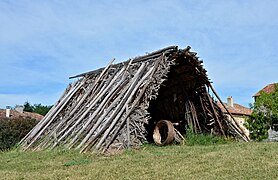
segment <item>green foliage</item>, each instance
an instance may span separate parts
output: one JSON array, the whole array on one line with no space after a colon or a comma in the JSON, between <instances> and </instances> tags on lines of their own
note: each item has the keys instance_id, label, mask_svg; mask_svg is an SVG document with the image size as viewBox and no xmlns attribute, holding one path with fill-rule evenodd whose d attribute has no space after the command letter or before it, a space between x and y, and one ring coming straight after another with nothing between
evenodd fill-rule
<instances>
[{"instance_id":1,"label":"green foliage","mask_svg":"<svg viewBox=\"0 0 278 180\"><path fill-rule=\"evenodd\" d=\"M95 153L79 153L79 151L66 150L36 151L12 151L0 152L0 179L204 179L208 180L223 179L277 179L278 175L278 162L274 159L278 159L278 143L261 143L253 142L247 143L233 142L222 145L200 146L175 145L171 146L158 146L150 145L124 152L119 154L111 155L103 155Z\"/></svg>"},{"instance_id":2,"label":"green foliage","mask_svg":"<svg viewBox=\"0 0 278 180\"><path fill-rule=\"evenodd\" d=\"M40 114L44 116L45 116L52 107L52 106L43 105L39 104L37 104L31 105L28 101L24 103L24 111L28 112L32 112Z\"/></svg>"},{"instance_id":3,"label":"green foliage","mask_svg":"<svg viewBox=\"0 0 278 180\"><path fill-rule=\"evenodd\" d=\"M261 96L257 97L257 101L253 104L252 109L253 107L253 112L250 117L251 118L247 118L247 123L245 124L246 126L250 131L250 138L257 141L260 141L265 139L268 138L268 130L271 126L272 127L272 129L274 124L278 124L278 85L275 85L275 91L270 93L261 92Z\"/></svg>"},{"instance_id":4,"label":"green foliage","mask_svg":"<svg viewBox=\"0 0 278 180\"><path fill-rule=\"evenodd\" d=\"M34 106L34 111L33 112L40 114L44 116L45 116L52 107L53 106L49 106L38 104L34 104L33 108Z\"/></svg>"},{"instance_id":5,"label":"green foliage","mask_svg":"<svg viewBox=\"0 0 278 180\"><path fill-rule=\"evenodd\" d=\"M186 132L186 144L190 146L197 145L206 145L219 144L223 144L227 143L227 140L226 140L222 137L221 136L217 136L209 134L197 134L193 132L192 128L188 128Z\"/></svg>"},{"instance_id":6,"label":"green foliage","mask_svg":"<svg viewBox=\"0 0 278 180\"><path fill-rule=\"evenodd\" d=\"M88 159L81 159L79 160L73 160L65 162L63 165L69 167L67 166L71 166L82 165L91 163L92 161Z\"/></svg>"},{"instance_id":7,"label":"green foliage","mask_svg":"<svg viewBox=\"0 0 278 180\"><path fill-rule=\"evenodd\" d=\"M28 101L24 103L24 109L23 110L27 112L33 112L34 110L34 108Z\"/></svg>"},{"instance_id":8,"label":"green foliage","mask_svg":"<svg viewBox=\"0 0 278 180\"><path fill-rule=\"evenodd\" d=\"M36 120L32 119L1 119L0 122L0 150L4 150L9 149L11 148L23 138L36 124L37 123Z\"/></svg>"},{"instance_id":9,"label":"green foliage","mask_svg":"<svg viewBox=\"0 0 278 180\"><path fill-rule=\"evenodd\" d=\"M250 131L250 138L257 141L261 141L267 138L268 138L268 132L269 126L268 121L269 123L269 117L264 115L264 113L256 111L255 111L251 114L250 118L247 118L247 122L245 125Z\"/></svg>"}]
</instances>

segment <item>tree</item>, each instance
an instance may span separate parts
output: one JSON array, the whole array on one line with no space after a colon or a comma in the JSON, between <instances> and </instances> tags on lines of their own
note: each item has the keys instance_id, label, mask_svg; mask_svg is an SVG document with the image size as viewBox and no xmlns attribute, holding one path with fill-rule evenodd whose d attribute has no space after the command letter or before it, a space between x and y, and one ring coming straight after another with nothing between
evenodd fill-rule
<instances>
[{"instance_id":1,"label":"tree","mask_svg":"<svg viewBox=\"0 0 278 180\"><path fill-rule=\"evenodd\" d=\"M45 116L52 107L53 106L49 106L38 104L34 104L33 108L34 106L34 111L33 112L40 114L44 116Z\"/></svg>"},{"instance_id":2,"label":"tree","mask_svg":"<svg viewBox=\"0 0 278 180\"><path fill-rule=\"evenodd\" d=\"M247 124L246 125L247 127L250 131L250 138L259 141L268 138L268 129L270 128L274 129L276 128L272 125L278 124L278 86L276 83L274 92L269 93L261 92L261 94L257 99L252 108L253 109L253 113L251 115L247 120Z\"/></svg>"},{"instance_id":3,"label":"tree","mask_svg":"<svg viewBox=\"0 0 278 180\"><path fill-rule=\"evenodd\" d=\"M27 101L24 103L24 107L23 111L29 112L33 112L34 111L34 107Z\"/></svg>"},{"instance_id":4,"label":"tree","mask_svg":"<svg viewBox=\"0 0 278 180\"><path fill-rule=\"evenodd\" d=\"M40 114L44 116L45 116L52 107L52 106L43 105L39 104L37 104L31 105L28 101L24 103L24 111L28 112L32 112Z\"/></svg>"}]
</instances>

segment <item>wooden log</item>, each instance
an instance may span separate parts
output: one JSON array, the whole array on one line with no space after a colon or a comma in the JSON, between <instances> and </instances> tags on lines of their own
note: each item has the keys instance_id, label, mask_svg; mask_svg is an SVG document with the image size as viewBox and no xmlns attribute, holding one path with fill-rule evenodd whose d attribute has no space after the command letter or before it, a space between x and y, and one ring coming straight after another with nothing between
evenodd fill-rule
<instances>
[{"instance_id":1,"label":"wooden log","mask_svg":"<svg viewBox=\"0 0 278 180\"><path fill-rule=\"evenodd\" d=\"M70 99L76 92L83 85L84 81L81 81L81 83L74 87L68 94L61 102L60 104L59 102L59 107L57 107L57 112L52 116L48 116L51 117L47 122L44 126L44 124L39 124L41 125L35 128L39 129L41 130L37 130L38 133L37 134L32 140L26 148L27 149L37 140L44 131L52 122L59 113L65 106Z\"/></svg>"},{"instance_id":2,"label":"wooden log","mask_svg":"<svg viewBox=\"0 0 278 180\"><path fill-rule=\"evenodd\" d=\"M43 141L48 141L52 142L50 141L54 138L52 137L51 137L54 133L56 138L57 138L57 130L56 128L60 125L64 123L62 118L61 113L59 112L61 114L59 114L61 117L59 119L57 124L53 123L52 122L49 126L52 124L53 128L49 128L51 127L47 128L53 130L48 133L45 132L44 135L44 140L37 145L37 146L42 147L44 147L48 145L50 143L46 143ZM86 81L85 77L84 79L83 77L83 82L84 82L81 88L82 88L84 84ZM54 120L58 114L56 114L53 118ZM74 98L72 97L71 96L69 100ZM69 102L71 102L70 100Z\"/></svg>"},{"instance_id":3,"label":"wooden log","mask_svg":"<svg viewBox=\"0 0 278 180\"><path fill-rule=\"evenodd\" d=\"M222 134L222 135L226 137L226 135L224 131L220 121L216 112L213 104L210 96L207 94L208 99L210 104L213 111L213 113L215 117L219 127Z\"/></svg>"},{"instance_id":4,"label":"wooden log","mask_svg":"<svg viewBox=\"0 0 278 180\"><path fill-rule=\"evenodd\" d=\"M123 77L119 84L117 85L111 90L110 91L102 101L100 105L98 107L93 113L91 116L83 126L83 127L76 135L67 146L71 148L74 144L74 143L78 137L82 134L89 124L91 124L93 119L95 119L96 115L103 109L105 105L110 102L109 99L111 100L111 95L121 86L124 81L124 79ZM109 90L110 88L122 73L124 72L125 68L123 68L120 71L109 84L105 90L105 92Z\"/></svg>"},{"instance_id":5,"label":"wooden log","mask_svg":"<svg viewBox=\"0 0 278 180\"><path fill-rule=\"evenodd\" d=\"M127 130L126 128L127 134L127 147L129 150L131 145L130 138L130 118L128 117L126 122L127 124ZM126 107L126 112L128 112L128 107Z\"/></svg>"},{"instance_id":6,"label":"wooden log","mask_svg":"<svg viewBox=\"0 0 278 180\"><path fill-rule=\"evenodd\" d=\"M117 97L109 107L105 110L104 114L102 114L100 118L98 118L96 122L90 130L85 137L81 142L76 148L77 149L81 148L86 141L90 138L95 131L103 122L104 118L106 118L111 111L119 102L122 97L123 94L125 93L120 93L122 94L117 96ZM127 90L128 86L127 85L125 89L122 88L127 84L127 81L124 81L122 85L115 91L113 95L111 95L111 100L121 89L124 92ZM93 140L90 141L93 142Z\"/></svg>"},{"instance_id":7,"label":"wooden log","mask_svg":"<svg viewBox=\"0 0 278 180\"><path fill-rule=\"evenodd\" d=\"M82 151L92 142L106 129L111 122L114 124L117 119L116 119L121 113L121 109L123 106L130 93L137 81L140 76L143 72L143 71L146 67L146 65L144 62L140 67L139 69L131 81L129 85L130 86L126 86L126 91L125 89L122 93L123 97L118 104L118 102L116 102L117 104L117 106L116 108L108 119L103 125L102 129L94 136L89 139L89 142L80 150ZM88 133L91 134L94 132L92 131ZM117 101L120 97L122 96L118 96ZM85 137L86 139L89 137ZM84 142L85 141L81 142L84 143ZM77 146L80 147L80 146L81 145Z\"/></svg>"},{"instance_id":8,"label":"wooden log","mask_svg":"<svg viewBox=\"0 0 278 180\"><path fill-rule=\"evenodd\" d=\"M145 92L151 80L149 79L147 82L143 83L147 77L153 77L154 74L157 69L158 66L163 59L164 57L164 55L163 54L160 58L160 60L156 62L156 63L148 72L145 76L146 77L142 78L135 89L139 89L140 86L142 86L142 89L139 94L136 98L132 104L132 105L126 113L125 118L118 127L115 132L110 141L103 149L104 152L111 144L112 144L121 128L126 121L125 119L128 118L133 109L138 105L140 99L141 99Z\"/></svg>"},{"instance_id":9,"label":"wooden log","mask_svg":"<svg viewBox=\"0 0 278 180\"><path fill-rule=\"evenodd\" d=\"M60 101L62 99L66 96L68 92L72 87L72 86L73 85L69 84L65 91L63 93L60 98L60 100L59 100L57 101L56 102L50 110L46 115L37 125L38 126L43 126L43 125L47 120L54 112L57 109L58 105L61 101ZM29 143L25 140L28 139L26 138L31 139L31 137L33 137L36 132L34 131L39 130L39 128L35 128L37 127L34 128L30 131L29 132L19 143L19 145L22 145L23 147L27 144L28 144ZM26 144L24 144L25 142Z\"/></svg>"},{"instance_id":10,"label":"wooden log","mask_svg":"<svg viewBox=\"0 0 278 180\"><path fill-rule=\"evenodd\" d=\"M201 96L199 96L199 98L202 109L205 119L205 122L207 118L207 114L204 107L203 101Z\"/></svg>"},{"instance_id":11,"label":"wooden log","mask_svg":"<svg viewBox=\"0 0 278 180\"><path fill-rule=\"evenodd\" d=\"M178 46L171 46L164 48L157 51L151 53L144 56L140 56L133 59L131 60L135 63L140 63L144 61L157 58L161 56L161 54L163 54L167 52L177 51ZM104 68L100 68L100 69L84 73L74 76L70 77L70 79L73 78L75 78L88 75L92 74L96 74L104 70L102 69ZM131 61L125 61L127 62L123 62L123 64L129 63ZM116 66L118 65L113 65Z\"/></svg>"},{"instance_id":12,"label":"wooden log","mask_svg":"<svg viewBox=\"0 0 278 180\"><path fill-rule=\"evenodd\" d=\"M215 95L219 101L231 117L237 126L238 127L233 127L237 129L234 130L238 133L238 135L242 137L244 141L248 142L249 141L249 137L248 137L243 133L244 131L242 130L237 122L229 111L224 104L214 89L210 83L206 84L209 86L207 87L210 87L212 91ZM233 123L232 126L234 126Z\"/></svg>"},{"instance_id":13,"label":"wooden log","mask_svg":"<svg viewBox=\"0 0 278 180\"><path fill-rule=\"evenodd\" d=\"M89 86L88 89L84 89L85 92L81 99L79 99L77 104L73 107L75 108L71 110L67 113L66 112L66 117L62 118L58 124L56 125L55 126L54 130L47 135L45 135L50 137L48 138L50 138L55 135L56 140L57 138L57 133L59 129L60 128L67 123L73 114L76 113L77 109L81 106L84 101L88 96L91 92L90 89L92 88L89 88L95 85L93 84ZM82 87L83 89L83 86Z\"/></svg>"},{"instance_id":14,"label":"wooden log","mask_svg":"<svg viewBox=\"0 0 278 180\"><path fill-rule=\"evenodd\" d=\"M145 76L144 74L144 76L138 84L137 82L137 86L133 89L135 89L132 93L132 94L136 92L134 91L139 88L137 87L142 83L140 82L147 78L147 76L149 76L148 72ZM85 151L90 143L90 142L89 140L89 144L88 142L87 145L82 149L81 149L80 153L81 152ZM120 116L119 115L115 118L119 119ZM127 100L127 104L128 102L130 100ZM99 134L103 132L102 131L100 132L99 133ZM91 140L92 142L94 139ZM132 98L132 96L129 97ZM95 138L97 137L96 135ZM121 112L120 114L122 114ZM129 114L128 112L127 114ZM122 122L124 122L123 120ZM110 127L112 127L111 125ZM126 116L127 118L127 115Z\"/></svg>"},{"instance_id":15,"label":"wooden log","mask_svg":"<svg viewBox=\"0 0 278 180\"><path fill-rule=\"evenodd\" d=\"M100 124L105 116L102 116L104 117L99 119L98 120L99 116L96 116L102 108L103 107L107 105L122 88L125 84L127 84L126 74L126 70L129 68L132 63L132 61L130 61L128 65L123 68L122 69L120 73L119 72L117 77L113 78L116 80L120 74L121 75L123 70L125 73L122 77L119 83L112 89L99 106L98 108L93 114L84 126L85 128L90 124L93 119L95 119L97 120L96 124L92 127L90 131L77 147L78 148L80 148L88 139ZM75 137L71 142L69 146L70 147L72 147L75 143L76 140L81 133L78 133ZM116 101L115 103L115 100L113 104L112 102L112 107L118 102ZM110 112L111 109L110 109L106 112ZM111 86L113 83L113 79L111 84L110 82ZM118 99L120 96L117 98Z\"/></svg>"},{"instance_id":16,"label":"wooden log","mask_svg":"<svg viewBox=\"0 0 278 180\"><path fill-rule=\"evenodd\" d=\"M130 86L130 87L126 93L122 101L119 105L116 112L117 115L114 119L114 117L110 120L113 120L110 125L108 129L106 130L96 146L96 149L98 149L111 130L117 122L122 115L125 109L121 107L125 107L133 97L133 94L138 90L135 88L137 83L139 79L143 73L146 67L146 65L147 64L143 63L142 64L138 71L133 78L132 83Z\"/></svg>"},{"instance_id":17,"label":"wooden log","mask_svg":"<svg viewBox=\"0 0 278 180\"><path fill-rule=\"evenodd\" d=\"M95 105L103 96L109 89L112 85L112 83L111 83L107 86L105 86L103 91L102 91L97 95L96 95L90 103L88 108L87 109L75 122L71 127L67 128L67 130L57 141L54 145L53 148L62 140L71 132L72 132L77 125L81 122L88 113ZM120 73L113 78L116 79L123 71L124 70L120 71Z\"/></svg>"}]
</instances>

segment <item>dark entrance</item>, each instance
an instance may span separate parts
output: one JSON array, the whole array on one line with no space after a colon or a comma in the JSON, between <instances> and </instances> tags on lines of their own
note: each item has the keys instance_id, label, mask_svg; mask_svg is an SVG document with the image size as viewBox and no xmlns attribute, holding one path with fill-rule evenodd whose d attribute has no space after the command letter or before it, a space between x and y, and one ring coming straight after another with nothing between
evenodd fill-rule
<instances>
[{"instance_id":1,"label":"dark entrance","mask_svg":"<svg viewBox=\"0 0 278 180\"><path fill-rule=\"evenodd\" d=\"M185 134L189 122L193 120L200 122L206 121L206 116L201 107L200 96L202 96L202 92L206 90L204 78L200 72L196 67L191 61L184 58L180 58L177 60L178 64L171 67L170 71L168 74L167 80L163 83L159 91L157 99L150 102L149 110L147 111L151 114L151 119L146 127L148 132L147 139L149 142L153 142L152 135L155 126L158 121L163 120L168 120L172 122L177 130L183 134ZM195 124L200 131L202 130L201 124L196 124Z\"/></svg>"}]
</instances>

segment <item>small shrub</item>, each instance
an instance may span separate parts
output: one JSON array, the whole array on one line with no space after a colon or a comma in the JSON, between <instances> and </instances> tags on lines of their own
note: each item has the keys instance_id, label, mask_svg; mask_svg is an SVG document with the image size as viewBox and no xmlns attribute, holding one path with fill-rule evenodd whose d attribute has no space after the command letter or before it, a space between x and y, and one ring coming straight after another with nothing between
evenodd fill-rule
<instances>
[{"instance_id":1,"label":"small shrub","mask_svg":"<svg viewBox=\"0 0 278 180\"><path fill-rule=\"evenodd\" d=\"M246 123L245 124L248 129L249 129L250 133L250 138L253 140L257 141L261 141L268 138L268 130L270 127L269 123L267 123L268 119L269 119L268 116L264 115L264 113L260 112L254 111L249 118L248 118Z\"/></svg>"},{"instance_id":2,"label":"small shrub","mask_svg":"<svg viewBox=\"0 0 278 180\"><path fill-rule=\"evenodd\" d=\"M5 118L7 119L0 119L0 150L6 150L11 148L23 138L37 123L38 122L34 119L23 119L25 118L19 119L21 118L15 119L11 119Z\"/></svg>"},{"instance_id":3,"label":"small shrub","mask_svg":"<svg viewBox=\"0 0 278 180\"><path fill-rule=\"evenodd\" d=\"M186 144L190 146L197 145L206 145L219 144L223 144L227 143L227 139L226 141L223 137L214 135L206 134L195 134L190 127L189 129L188 127L185 138L186 140Z\"/></svg>"}]
</instances>

